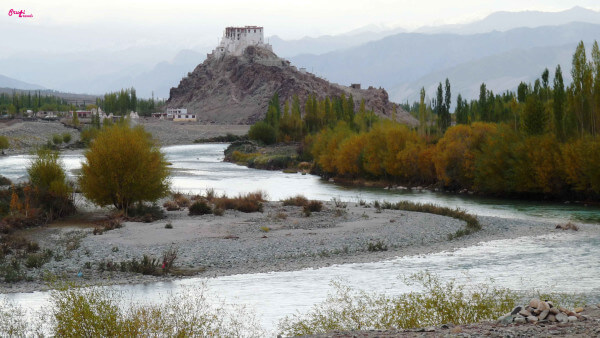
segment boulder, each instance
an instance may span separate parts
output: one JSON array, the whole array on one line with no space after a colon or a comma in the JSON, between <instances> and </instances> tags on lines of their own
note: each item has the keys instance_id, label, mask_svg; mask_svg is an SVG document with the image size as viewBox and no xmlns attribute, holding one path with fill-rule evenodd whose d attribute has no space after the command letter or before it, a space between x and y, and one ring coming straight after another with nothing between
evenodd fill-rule
<instances>
[{"instance_id":1,"label":"boulder","mask_svg":"<svg viewBox=\"0 0 600 338\"><path fill-rule=\"evenodd\" d=\"M556 315L560 313L560 310L556 308L553 307L549 310L551 314Z\"/></svg>"},{"instance_id":2,"label":"boulder","mask_svg":"<svg viewBox=\"0 0 600 338\"><path fill-rule=\"evenodd\" d=\"M578 320L579 319L575 316L568 316L568 322L577 322Z\"/></svg>"},{"instance_id":3,"label":"boulder","mask_svg":"<svg viewBox=\"0 0 600 338\"><path fill-rule=\"evenodd\" d=\"M541 311L543 311L551 308L550 307L545 301L540 301L539 300L537 309Z\"/></svg>"},{"instance_id":4,"label":"boulder","mask_svg":"<svg viewBox=\"0 0 600 338\"><path fill-rule=\"evenodd\" d=\"M583 307L578 307L574 309L574 312L578 313L583 312L584 308L583 310Z\"/></svg>"},{"instance_id":5,"label":"boulder","mask_svg":"<svg viewBox=\"0 0 600 338\"><path fill-rule=\"evenodd\" d=\"M567 323L568 321L569 320L567 315L561 312L562 313L557 314L556 316L556 320L561 323Z\"/></svg>"},{"instance_id":6,"label":"boulder","mask_svg":"<svg viewBox=\"0 0 600 338\"><path fill-rule=\"evenodd\" d=\"M532 323L536 323L538 320L539 319L535 316L531 316L527 317L527 322Z\"/></svg>"},{"instance_id":7,"label":"boulder","mask_svg":"<svg viewBox=\"0 0 600 338\"><path fill-rule=\"evenodd\" d=\"M524 317L527 317L532 316L532 313L529 311L524 309L522 310L518 313Z\"/></svg>"},{"instance_id":8,"label":"boulder","mask_svg":"<svg viewBox=\"0 0 600 338\"><path fill-rule=\"evenodd\" d=\"M535 298L530 301L529 306L533 308L538 308L540 300Z\"/></svg>"},{"instance_id":9,"label":"boulder","mask_svg":"<svg viewBox=\"0 0 600 338\"><path fill-rule=\"evenodd\" d=\"M548 309L543 311L542 311L538 317L540 321L546 319L550 312L550 309Z\"/></svg>"},{"instance_id":10,"label":"boulder","mask_svg":"<svg viewBox=\"0 0 600 338\"><path fill-rule=\"evenodd\" d=\"M556 322L557 320L555 315L553 314L549 314L547 318L548 321L552 322Z\"/></svg>"},{"instance_id":11,"label":"boulder","mask_svg":"<svg viewBox=\"0 0 600 338\"><path fill-rule=\"evenodd\" d=\"M513 315L514 316L518 314L522 309L522 307L521 306L517 306L511 311L510 315Z\"/></svg>"},{"instance_id":12,"label":"boulder","mask_svg":"<svg viewBox=\"0 0 600 338\"><path fill-rule=\"evenodd\" d=\"M522 317L517 317L514 319L514 323L519 324L525 324L526 322L526 318Z\"/></svg>"}]
</instances>

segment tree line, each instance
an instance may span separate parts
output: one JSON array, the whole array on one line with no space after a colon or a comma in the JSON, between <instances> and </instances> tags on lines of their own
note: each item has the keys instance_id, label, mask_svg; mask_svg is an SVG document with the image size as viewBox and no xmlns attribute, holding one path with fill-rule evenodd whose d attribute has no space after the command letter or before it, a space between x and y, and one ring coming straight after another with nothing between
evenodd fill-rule
<instances>
[{"instance_id":1,"label":"tree line","mask_svg":"<svg viewBox=\"0 0 600 338\"><path fill-rule=\"evenodd\" d=\"M107 93L102 97L90 102L83 100L74 104L68 100L58 96L45 94L40 91L17 91L15 90L11 93L0 93L0 113L5 113L13 117L19 114L25 113L28 109L34 112L47 111L64 112L79 109L89 109L100 107L104 112L123 115L131 111L135 111L144 116L149 116L153 113L163 110L164 101L160 100L138 98L134 88L129 88L114 92Z\"/></svg>"},{"instance_id":2,"label":"tree line","mask_svg":"<svg viewBox=\"0 0 600 338\"><path fill-rule=\"evenodd\" d=\"M277 95L271 100L266 118L252 127L261 126L273 133L272 141L301 141L305 158L311 158L321 175L331 177L375 179L410 185L435 185L451 190L468 190L489 194L513 196L545 196L555 198L584 198L597 200L600 196L600 140L597 135L600 124L600 53L597 42L592 46L592 60L587 60L584 43L580 42L573 56L572 84L565 86L560 65L556 67L552 84L549 71L545 70L533 85L521 83L516 91L495 95L482 83L480 98L468 102L458 95L454 114L450 113L451 88L448 80L439 84L434 101L425 102L425 89L421 90L420 101L404 107L417 117L419 124L413 128L388 120L378 119L372 111L365 110L363 101L356 113L345 97L318 99L311 95L304 103L304 113L299 112L302 105L295 96L291 105L285 101L283 112L278 109L279 103Z\"/></svg>"}]
</instances>

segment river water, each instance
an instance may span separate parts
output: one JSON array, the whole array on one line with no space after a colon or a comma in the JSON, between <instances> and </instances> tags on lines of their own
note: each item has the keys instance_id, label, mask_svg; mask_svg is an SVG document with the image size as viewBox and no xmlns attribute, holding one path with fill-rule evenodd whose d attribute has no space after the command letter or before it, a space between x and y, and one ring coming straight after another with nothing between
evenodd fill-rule
<instances>
[{"instance_id":1,"label":"river water","mask_svg":"<svg viewBox=\"0 0 600 338\"><path fill-rule=\"evenodd\" d=\"M427 270L445 278L454 278L465 283L482 282L523 291L533 290L576 293L582 293L594 301L600 300L600 210L575 204L531 202L497 199L425 191L419 192L344 187L324 181L314 176L257 170L222 162L225 144L169 146L163 149L173 168L172 189L184 192L200 193L209 188L232 195L259 189L267 192L271 200L277 200L300 193L312 199L329 200L336 197L346 201L403 200L432 203L444 206L458 207L478 215L528 219L546 219L558 222L569 220L595 224L599 230L591 235L576 232L488 242L450 252L404 257L376 263L350 264L298 271L239 275L207 279L196 278L167 282L112 287L136 299L158 301L168 293L193 288L206 281L210 291L232 303L245 304L255 308L265 328L272 330L283 316L306 310L316 303L323 301L332 288L329 281L340 280L347 284L370 291L396 294L415 290L413 286L406 285L400 277ZM0 158L0 174L14 180L24 180L30 156L22 155ZM48 293L38 292L4 296L28 308L37 308L47 301ZM63 162L70 175L74 175L83 158L81 153L63 154Z\"/></svg>"}]
</instances>

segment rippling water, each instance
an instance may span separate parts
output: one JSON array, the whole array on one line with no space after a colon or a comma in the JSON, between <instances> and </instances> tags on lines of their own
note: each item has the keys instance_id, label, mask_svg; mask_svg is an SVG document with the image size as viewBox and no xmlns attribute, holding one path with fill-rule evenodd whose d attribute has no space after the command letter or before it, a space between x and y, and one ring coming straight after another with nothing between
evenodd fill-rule
<instances>
[{"instance_id":1,"label":"rippling water","mask_svg":"<svg viewBox=\"0 0 600 338\"><path fill-rule=\"evenodd\" d=\"M134 299L158 301L168 293L195 286L206 280L211 291L226 298L228 302L247 304L256 308L266 328L272 329L283 316L308 309L314 304L325 299L327 292L331 290L330 280L341 279L350 285L373 291L395 294L411 291L415 287L405 285L399 277L428 269L444 278L453 278L466 282L485 282L517 290L530 290L534 288L544 291L584 293L600 301L600 226L596 234L564 233L545 236L493 241L449 252L405 257L376 263L348 264L308 270L239 275L207 279L195 278L169 282L111 287L123 291ZM174 173L172 179L174 189L184 192L199 193L210 187L230 195L260 189L266 191L273 201L296 194L303 194L310 198L328 200L335 197L350 201L361 199L369 201L376 200L430 202L445 206L463 208L475 214L513 218L543 218L559 221L571 219L594 223L600 221L600 210L594 208L571 204L544 203L482 198L470 196L427 192L390 191L379 189L348 188L325 182L314 176L250 169L221 161L225 145L188 145L163 148L169 161L173 163ZM29 156L12 156L0 159L0 173L12 179L24 178ZM36 308L47 301L48 293L13 294L4 296L30 308ZM78 153L64 156L63 160L67 169L71 170L79 168L82 155Z\"/></svg>"}]
</instances>

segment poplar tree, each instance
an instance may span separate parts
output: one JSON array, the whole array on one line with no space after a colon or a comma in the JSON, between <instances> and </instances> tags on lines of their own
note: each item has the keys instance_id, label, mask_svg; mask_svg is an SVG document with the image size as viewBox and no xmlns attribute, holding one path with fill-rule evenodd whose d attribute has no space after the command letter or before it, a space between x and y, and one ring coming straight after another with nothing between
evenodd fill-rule
<instances>
[{"instance_id":1,"label":"poplar tree","mask_svg":"<svg viewBox=\"0 0 600 338\"><path fill-rule=\"evenodd\" d=\"M558 139L562 141L565 139L564 126L564 109L566 97L563 78L561 69L560 65L557 65L554 78L553 108L555 132Z\"/></svg>"}]
</instances>

